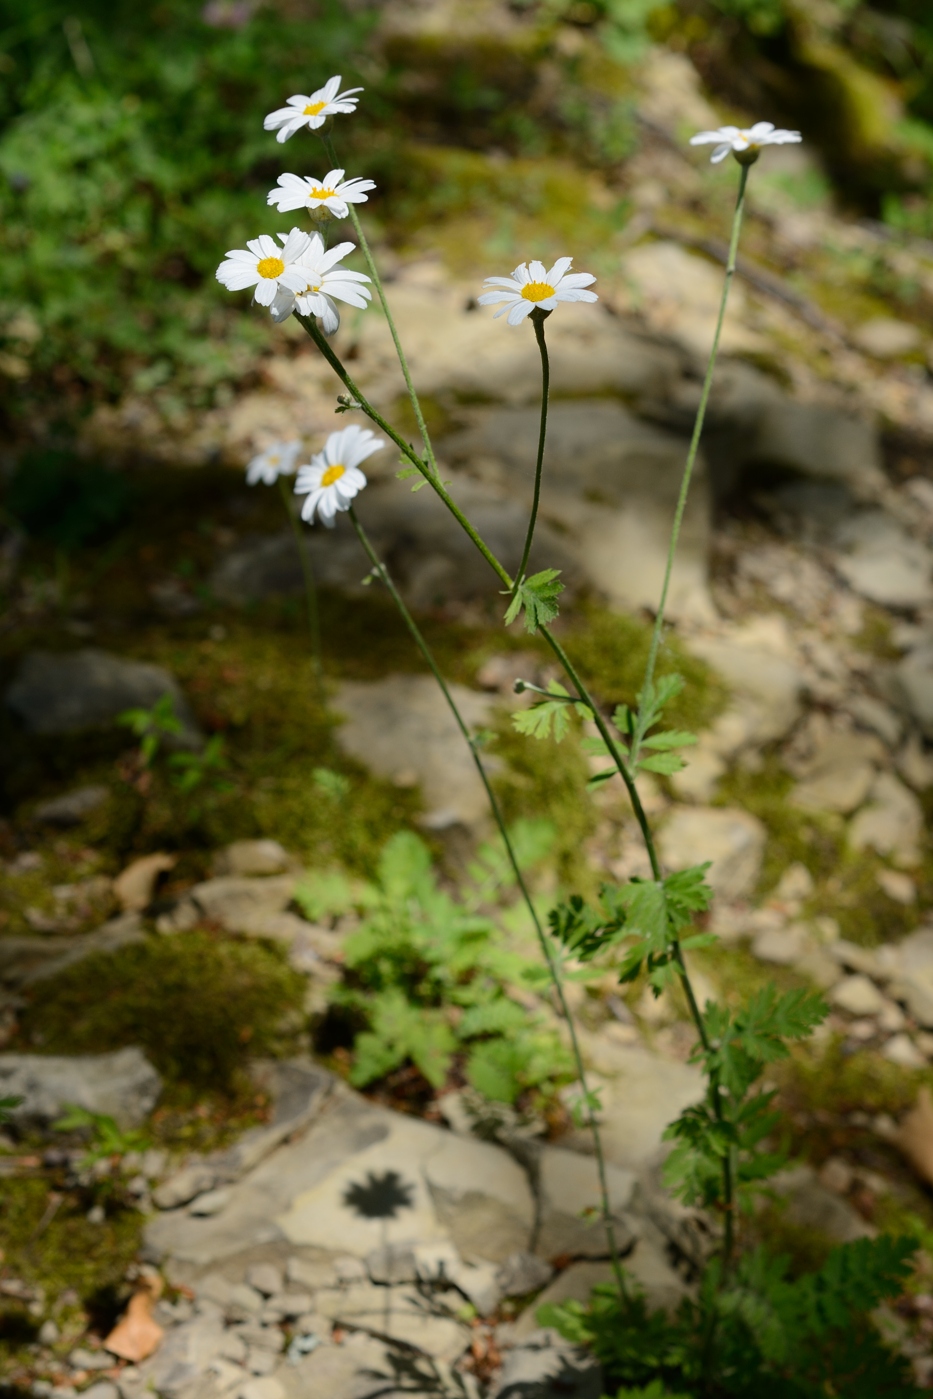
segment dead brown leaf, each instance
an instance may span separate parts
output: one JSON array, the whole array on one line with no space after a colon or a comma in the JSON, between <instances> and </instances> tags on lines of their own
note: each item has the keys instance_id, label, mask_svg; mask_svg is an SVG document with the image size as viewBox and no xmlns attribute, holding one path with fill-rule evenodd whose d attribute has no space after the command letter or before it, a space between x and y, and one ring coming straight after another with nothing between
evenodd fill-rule
<instances>
[{"instance_id":1,"label":"dead brown leaf","mask_svg":"<svg viewBox=\"0 0 933 1399\"><path fill-rule=\"evenodd\" d=\"M114 1355L131 1362L138 1363L145 1359L157 1349L164 1335L163 1328L152 1318L152 1308L162 1289L161 1278L146 1277L141 1279L136 1291L130 1300L124 1315L104 1342L104 1348Z\"/></svg>"},{"instance_id":2,"label":"dead brown leaf","mask_svg":"<svg viewBox=\"0 0 933 1399\"><path fill-rule=\"evenodd\" d=\"M113 882L113 891L124 912L141 912L151 903L159 876L173 868L176 863L176 857L163 852L158 852L136 859L122 871Z\"/></svg>"}]
</instances>

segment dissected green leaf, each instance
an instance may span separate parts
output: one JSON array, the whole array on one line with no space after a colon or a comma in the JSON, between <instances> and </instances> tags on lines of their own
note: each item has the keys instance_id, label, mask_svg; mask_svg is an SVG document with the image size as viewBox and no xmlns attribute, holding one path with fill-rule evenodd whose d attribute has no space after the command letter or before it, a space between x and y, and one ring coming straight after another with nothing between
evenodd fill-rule
<instances>
[{"instance_id":1,"label":"dissected green leaf","mask_svg":"<svg viewBox=\"0 0 933 1399\"><path fill-rule=\"evenodd\" d=\"M532 635L541 627L550 624L558 615L557 599L565 587L559 580L560 570L548 569L524 579L518 584L505 615L505 624L510 626L524 608L524 623L527 631Z\"/></svg>"}]
</instances>

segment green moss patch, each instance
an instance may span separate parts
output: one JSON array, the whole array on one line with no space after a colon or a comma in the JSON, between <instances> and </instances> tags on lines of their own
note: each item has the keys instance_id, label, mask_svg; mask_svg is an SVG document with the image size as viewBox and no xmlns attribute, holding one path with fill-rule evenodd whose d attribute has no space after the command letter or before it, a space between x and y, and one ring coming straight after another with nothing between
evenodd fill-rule
<instances>
[{"instance_id":1,"label":"green moss patch","mask_svg":"<svg viewBox=\"0 0 933 1399\"><path fill-rule=\"evenodd\" d=\"M581 619L573 623L566 636L566 649L586 682L603 702L612 705L623 703L634 705L643 678L650 647L651 629L648 624L631 616L590 604L583 607ZM685 682L683 691L668 707L665 718L669 727L697 731L708 726L725 707L728 697L727 688L706 663L690 654L674 634L668 631L661 646L657 669L658 677L674 673L679 674Z\"/></svg>"},{"instance_id":2,"label":"green moss patch","mask_svg":"<svg viewBox=\"0 0 933 1399\"><path fill-rule=\"evenodd\" d=\"M204 1093L233 1093L249 1059L279 1054L294 1045L294 1023L301 1011L305 981L289 967L281 950L258 942L232 941L199 931L154 938L111 954L92 957L37 986L21 1020L22 1046L48 1053L99 1053L139 1044L176 1094L181 1086Z\"/></svg>"}]
</instances>

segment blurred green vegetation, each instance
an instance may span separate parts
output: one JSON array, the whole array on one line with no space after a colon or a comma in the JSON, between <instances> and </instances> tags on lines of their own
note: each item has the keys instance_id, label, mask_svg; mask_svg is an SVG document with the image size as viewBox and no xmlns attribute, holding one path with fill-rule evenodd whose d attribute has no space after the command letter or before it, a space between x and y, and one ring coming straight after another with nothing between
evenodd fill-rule
<instances>
[{"instance_id":1,"label":"blurred green vegetation","mask_svg":"<svg viewBox=\"0 0 933 1399\"><path fill-rule=\"evenodd\" d=\"M472 23L416 32L384 25L385 6L336 0L268 0L257 4L166 0L143 8L121 0L35 0L26 13L19 0L0 0L0 409L21 425L66 423L97 402L136 393L155 401L165 419L228 402L231 386L248 378L273 331L269 323L218 287L212 275L225 250L270 227L263 197L283 167L317 168L320 148L307 135L285 153L262 128L263 114L336 72L367 90L358 113L338 129L339 150L348 167L376 177L380 189L366 211L375 233L417 247L426 236L456 266L522 246L543 257L572 232L578 257L609 258L628 214L619 166L637 145L635 65L654 41L686 49L714 94L741 110L763 112L805 128L844 197L897 228L930 233L929 189L933 142L933 11L921 0L828 0L819 7L787 0L515 0L510 9L524 22L505 35Z\"/></svg>"}]
</instances>

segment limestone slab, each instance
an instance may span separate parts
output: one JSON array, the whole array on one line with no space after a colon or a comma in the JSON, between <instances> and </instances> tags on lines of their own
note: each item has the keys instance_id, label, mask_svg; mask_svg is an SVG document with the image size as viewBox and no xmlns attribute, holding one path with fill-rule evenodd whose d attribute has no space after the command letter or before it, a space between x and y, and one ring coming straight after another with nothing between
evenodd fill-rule
<instances>
[{"instance_id":1,"label":"limestone slab","mask_svg":"<svg viewBox=\"0 0 933 1399\"><path fill-rule=\"evenodd\" d=\"M535 1250L546 1259L562 1256L605 1258L610 1252L605 1226L602 1217L600 1184L595 1159L557 1147L543 1147L537 1163L537 1183L540 1215ZM610 1165L606 1167L616 1246L620 1251L627 1252L633 1241L633 1218L625 1213L633 1204L636 1187L636 1177L633 1171Z\"/></svg>"},{"instance_id":2,"label":"limestone slab","mask_svg":"<svg viewBox=\"0 0 933 1399\"><path fill-rule=\"evenodd\" d=\"M714 891L723 898L733 900L751 895L760 873L766 838L766 829L756 816L739 808L677 807L659 833L659 843L663 860L668 868L678 870L708 861L712 863L707 878Z\"/></svg>"},{"instance_id":3,"label":"limestone slab","mask_svg":"<svg viewBox=\"0 0 933 1399\"><path fill-rule=\"evenodd\" d=\"M473 1139L465 1139L446 1133L444 1146L425 1161L425 1177L438 1214L455 1245L467 1259L475 1256L499 1263L516 1251L529 1247L535 1212L534 1201L525 1172L509 1154L499 1147Z\"/></svg>"}]
</instances>

